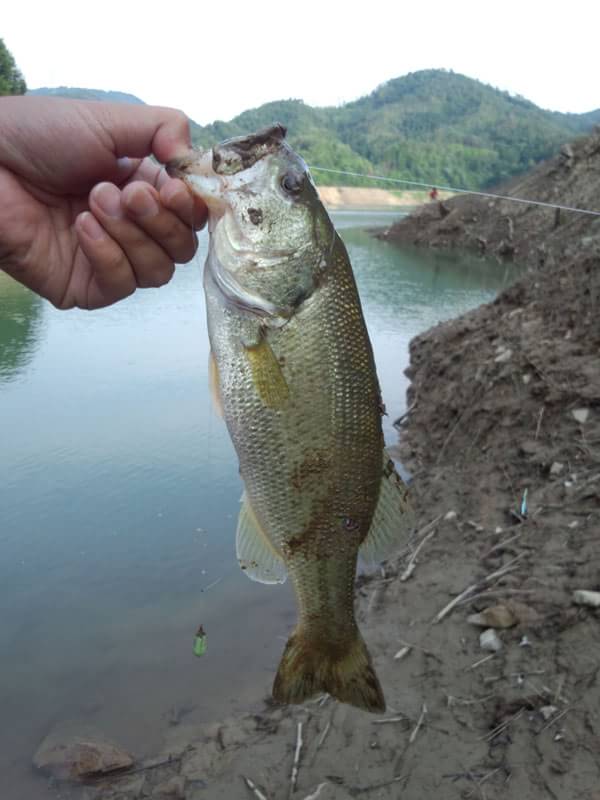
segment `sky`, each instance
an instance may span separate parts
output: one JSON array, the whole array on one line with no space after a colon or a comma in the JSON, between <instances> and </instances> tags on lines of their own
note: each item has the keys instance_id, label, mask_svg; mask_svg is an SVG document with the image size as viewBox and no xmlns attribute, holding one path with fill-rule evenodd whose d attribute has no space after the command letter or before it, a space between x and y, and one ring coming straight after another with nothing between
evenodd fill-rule
<instances>
[{"instance_id":1,"label":"sky","mask_svg":"<svg viewBox=\"0 0 600 800\"><path fill-rule=\"evenodd\" d=\"M200 124L229 119L243 111L273 100L296 98L312 105L337 105L365 95L386 81L428 67L449 69L527 98L545 109L582 112L600 108L597 56L600 4L597 0L545 0L468 1L464 0L370 0L359 5L352 0L302 0L298 2L263 0L181 0L159 3L152 0L101 0L95 3L55 0L51 3L6 2L2 10L0 34L31 88L62 85L130 92L148 103L180 108Z\"/></svg>"}]
</instances>

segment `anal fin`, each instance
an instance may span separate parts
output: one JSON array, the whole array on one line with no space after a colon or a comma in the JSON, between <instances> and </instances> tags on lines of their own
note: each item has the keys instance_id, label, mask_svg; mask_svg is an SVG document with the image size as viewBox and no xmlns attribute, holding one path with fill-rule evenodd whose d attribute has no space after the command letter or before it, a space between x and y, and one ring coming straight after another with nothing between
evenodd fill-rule
<instances>
[{"instance_id":1,"label":"anal fin","mask_svg":"<svg viewBox=\"0 0 600 800\"><path fill-rule=\"evenodd\" d=\"M361 546L359 552L362 559L370 563L377 563L386 559L399 547L403 538L407 538L415 523L415 514L410 502L408 488L397 472L389 455L384 448L383 455L383 471L378 502L376 507L368 534Z\"/></svg>"},{"instance_id":2,"label":"anal fin","mask_svg":"<svg viewBox=\"0 0 600 800\"><path fill-rule=\"evenodd\" d=\"M255 581L268 584L274 584L286 582L287 574L283 560L269 540L256 517L245 492L244 492L241 499L241 504L236 535L236 553L241 568L249 578Z\"/></svg>"}]
</instances>

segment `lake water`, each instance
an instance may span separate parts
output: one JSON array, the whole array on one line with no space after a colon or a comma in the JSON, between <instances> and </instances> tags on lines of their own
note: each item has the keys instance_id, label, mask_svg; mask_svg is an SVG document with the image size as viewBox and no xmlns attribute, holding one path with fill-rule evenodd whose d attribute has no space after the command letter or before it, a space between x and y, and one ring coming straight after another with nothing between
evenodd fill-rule
<instances>
[{"instance_id":1,"label":"lake water","mask_svg":"<svg viewBox=\"0 0 600 800\"><path fill-rule=\"evenodd\" d=\"M174 280L163 289L140 291L124 302L99 312L59 312L0 274L0 770L3 800L59 797L58 790L30 772L31 755L54 724L67 719L92 724L140 756L157 752L173 714L190 723L219 719L257 704L268 692L295 613L290 587L267 587L248 581L236 566L234 534L241 490L236 457L221 420L212 410L207 387L208 346L200 275L208 240L204 232L196 261L177 270ZM371 237L363 228L390 223L394 214L342 212L333 215L351 256L374 349L388 416L385 421L388 443L397 441L391 423L405 408L407 352L410 339L432 325L491 299L515 274L474 257L423 250L401 250ZM200 659L191 654L194 632L201 622L208 633L208 653Z\"/></svg>"}]
</instances>

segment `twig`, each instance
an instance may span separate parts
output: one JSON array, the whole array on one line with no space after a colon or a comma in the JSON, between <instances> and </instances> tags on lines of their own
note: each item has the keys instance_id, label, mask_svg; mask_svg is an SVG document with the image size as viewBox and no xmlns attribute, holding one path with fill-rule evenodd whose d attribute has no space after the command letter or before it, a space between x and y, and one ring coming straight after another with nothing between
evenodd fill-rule
<instances>
[{"instance_id":1,"label":"twig","mask_svg":"<svg viewBox=\"0 0 600 800\"><path fill-rule=\"evenodd\" d=\"M538 418L536 430L534 439L535 438L537 440L540 430L543 417L545 409L545 406L542 406L539 413Z\"/></svg>"},{"instance_id":2,"label":"twig","mask_svg":"<svg viewBox=\"0 0 600 800\"><path fill-rule=\"evenodd\" d=\"M293 764L290 781L289 797L291 798L295 790L298 776L300 756L303 744L302 731L303 723L298 721L297 728L297 735L295 752Z\"/></svg>"},{"instance_id":3,"label":"twig","mask_svg":"<svg viewBox=\"0 0 600 800\"><path fill-rule=\"evenodd\" d=\"M518 712L508 719L499 725L490 732L484 736L480 737L479 736L480 740L486 741L490 740L494 738L506 729L510 724L518 719L523 713L524 709L522 707Z\"/></svg>"},{"instance_id":4,"label":"twig","mask_svg":"<svg viewBox=\"0 0 600 800\"><path fill-rule=\"evenodd\" d=\"M421 541L413 553L406 568L400 577L401 583L409 579L416 567L416 560L419 553L428 540L432 538L436 534L436 529L432 529Z\"/></svg>"},{"instance_id":5,"label":"twig","mask_svg":"<svg viewBox=\"0 0 600 800\"><path fill-rule=\"evenodd\" d=\"M454 608L458 604L478 588L479 584L476 583L471 585L446 605L433 619L433 623L436 624L442 621Z\"/></svg>"},{"instance_id":6,"label":"twig","mask_svg":"<svg viewBox=\"0 0 600 800\"><path fill-rule=\"evenodd\" d=\"M205 592L212 588L222 581L223 577L221 576L215 580L207 586L200 590L201 592Z\"/></svg>"},{"instance_id":7,"label":"twig","mask_svg":"<svg viewBox=\"0 0 600 800\"><path fill-rule=\"evenodd\" d=\"M565 709L557 715L552 719L545 725L540 729L539 733L541 733L556 723L560 719L565 716L568 712L573 709L570 707Z\"/></svg>"},{"instance_id":8,"label":"twig","mask_svg":"<svg viewBox=\"0 0 600 800\"><path fill-rule=\"evenodd\" d=\"M475 669L482 664L487 662L495 657L495 653L486 656L482 658L470 665L467 669L467 671Z\"/></svg>"},{"instance_id":9,"label":"twig","mask_svg":"<svg viewBox=\"0 0 600 800\"><path fill-rule=\"evenodd\" d=\"M404 646L393 656L394 660L400 660L404 658L410 652L412 648L409 646Z\"/></svg>"},{"instance_id":10,"label":"twig","mask_svg":"<svg viewBox=\"0 0 600 800\"><path fill-rule=\"evenodd\" d=\"M407 409L406 411L395 420L392 422L394 428L400 428L401 424L405 418L409 416L409 415L416 406L418 402L415 400Z\"/></svg>"},{"instance_id":11,"label":"twig","mask_svg":"<svg viewBox=\"0 0 600 800\"><path fill-rule=\"evenodd\" d=\"M387 718L375 720L371 720L371 724L389 724L402 722L406 722L406 717L402 716L398 716L400 717Z\"/></svg>"},{"instance_id":12,"label":"twig","mask_svg":"<svg viewBox=\"0 0 600 800\"><path fill-rule=\"evenodd\" d=\"M480 581L470 586L461 593L449 603L436 615L432 621L435 624L443 620L455 607L469 596L473 592L481 588L492 581L504 575L513 570L515 563L523 557L526 553L522 552L508 562L501 568L486 576Z\"/></svg>"},{"instance_id":13,"label":"twig","mask_svg":"<svg viewBox=\"0 0 600 800\"><path fill-rule=\"evenodd\" d=\"M268 800L267 795L260 791L254 782L250 779L242 775L242 777L247 786L257 799L258 800Z\"/></svg>"},{"instance_id":14,"label":"twig","mask_svg":"<svg viewBox=\"0 0 600 800\"><path fill-rule=\"evenodd\" d=\"M317 742L316 749L317 751L322 746L325 739L330 729L331 725L331 721L332 720L328 721L326 726L320 736Z\"/></svg>"},{"instance_id":15,"label":"twig","mask_svg":"<svg viewBox=\"0 0 600 800\"><path fill-rule=\"evenodd\" d=\"M516 539L520 537L520 533L518 533L500 542L494 546L488 551L484 554L483 559L487 558L495 552L504 548L508 544Z\"/></svg>"},{"instance_id":16,"label":"twig","mask_svg":"<svg viewBox=\"0 0 600 800\"><path fill-rule=\"evenodd\" d=\"M329 785L329 782L324 782L320 784L319 784L314 792L304 798L304 800L316 800L319 796L321 791L325 786Z\"/></svg>"},{"instance_id":17,"label":"twig","mask_svg":"<svg viewBox=\"0 0 600 800\"><path fill-rule=\"evenodd\" d=\"M421 713L416 725L414 729L409 738L409 744L412 744L415 740L420 729L423 723L425 716L427 713L427 707L425 703L423 703Z\"/></svg>"},{"instance_id":18,"label":"twig","mask_svg":"<svg viewBox=\"0 0 600 800\"><path fill-rule=\"evenodd\" d=\"M388 786L403 780L406 780L406 775L401 775L393 778L389 780L367 786L361 787L353 787L351 791L353 795L365 793L377 790Z\"/></svg>"},{"instance_id":19,"label":"twig","mask_svg":"<svg viewBox=\"0 0 600 800\"><path fill-rule=\"evenodd\" d=\"M167 758L159 761L133 768L125 768L98 775L91 775L86 777L85 781L98 782L105 780L116 780L122 778L126 778L134 774L150 770L164 766L174 764L181 761L182 756L170 756Z\"/></svg>"}]
</instances>

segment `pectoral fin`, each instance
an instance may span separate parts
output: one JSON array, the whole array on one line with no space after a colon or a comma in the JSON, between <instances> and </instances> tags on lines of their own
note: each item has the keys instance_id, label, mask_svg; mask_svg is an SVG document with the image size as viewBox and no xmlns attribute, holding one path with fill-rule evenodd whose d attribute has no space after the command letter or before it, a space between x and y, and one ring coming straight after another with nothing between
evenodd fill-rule
<instances>
[{"instance_id":1,"label":"pectoral fin","mask_svg":"<svg viewBox=\"0 0 600 800\"><path fill-rule=\"evenodd\" d=\"M280 409L284 407L289 397L289 390L280 365L269 344L265 339L261 339L258 344L244 345L244 349L251 369L254 385L264 405L273 409Z\"/></svg>"},{"instance_id":2,"label":"pectoral fin","mask_svg":"<svg viewBox=\"0 0 600 800\"><path fill-rule=\"evenodd\" d=\"M359 550L361 558L368 562L373 563L379 562L390 556L399 546L403 538L407 537L415 522L415 516L408 495L408 488L397 472L392 461L384 449L383 472L379 497L368 534Z\"/></svg>"},{"instance_id":3,"label":"pectoral fin","mask_svg":"<svg viewBox=\"0 0 600 800\"><path fill-rule=\"evenodd\" d=\"M209 357L209 389L215 411L223 419L224 414L220 390L219 375L216 360L211 350Z\"/></svg>"},{"instance_id":4,"label":"pectoral fin","mask_svg":"<svg viewBox=\"0 0 600 800\"><path fill-rule=\"evenodd\" d=\"M241 505L236 536L236 552L240 566L247 576L255 581L268 584L281 583L285 582L287 575L284 563L265 533L257 519L247 497L245 491L241 499Z\"/></svg>"}]
</instances>

